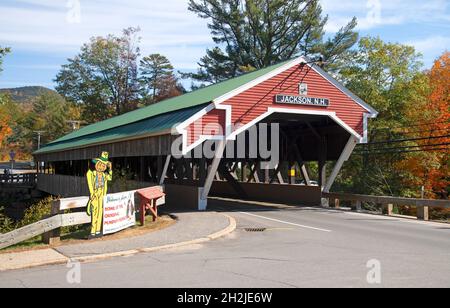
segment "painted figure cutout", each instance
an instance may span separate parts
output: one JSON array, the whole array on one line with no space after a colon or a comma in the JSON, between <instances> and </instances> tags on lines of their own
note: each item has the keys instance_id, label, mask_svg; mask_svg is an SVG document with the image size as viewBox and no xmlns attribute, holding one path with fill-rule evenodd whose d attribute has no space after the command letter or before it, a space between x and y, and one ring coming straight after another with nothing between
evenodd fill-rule
<instances>
[{"instance_id":1,"label":"painted figure cutout","mask_svg":"<svg viewBox=\"0 0 450 308\"><path fill-rule=\"evenodd\" d=\"M100 158L97 158L92 161L95 166L95 170L89 170L86 175L90 193L90 199L87 208L87 214L92 218L91 232L89 239L97 238L102 236L103 214L103 200L107 193L108 182L112 180L112 164L108 161L109 157L109 153L103 152Z\"/></svg>"}]
</instances>

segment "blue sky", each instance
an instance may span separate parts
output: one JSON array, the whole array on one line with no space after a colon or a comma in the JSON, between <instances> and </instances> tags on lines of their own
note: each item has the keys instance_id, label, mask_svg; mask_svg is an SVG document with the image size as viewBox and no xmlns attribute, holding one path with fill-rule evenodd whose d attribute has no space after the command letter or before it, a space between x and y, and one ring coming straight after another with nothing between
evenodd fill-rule
<instances>
[{"instance_id":1,"label":"blue sky","mask_svg":"<svg viewBox=\"0 0 450 308\"><path fill-rule=\"evenodd\" d=\"M196 63L204 54L206 48L213 46L206 22L187 10L187 1L182 0L0 0L0 46L10 46L14 52L5 59L3 72L0 76L0 88L36 85L54 87L53 80L60 67L67 59L77 54L81 45L93 36L111 33L119 34L121 29L131 26L139 26L142 30L142 54L161 53L167 56L178 70L188 71L196 68ZM359 30L362 35L380 36L385 41L398 42L414 46L423 53L425 66L430 67L435 59L446 50L450 50L450 0L321 0L325 14L330 15L326 33L331 35L355 16L359 19Z\"/></svg>"}]
</instances>

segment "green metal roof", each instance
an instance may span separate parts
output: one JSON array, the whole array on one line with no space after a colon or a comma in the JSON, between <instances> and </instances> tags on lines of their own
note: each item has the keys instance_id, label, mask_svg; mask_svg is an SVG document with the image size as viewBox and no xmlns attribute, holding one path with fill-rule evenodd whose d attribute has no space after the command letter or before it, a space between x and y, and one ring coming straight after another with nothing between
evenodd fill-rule
<instances>
[{"instance_id":1,"label":"green metal roof","mask_svg":"<svg viewBox=\"0 0 450 308\"><path fill-rule=\"evenodd\" d=\"M48 144L33 154L43 154L49 152L61 151L82 146L91 145L97 143L138 136L140 134L145 134L156 133L165 129L170 128L175 124L187 119L198 111L202 109L204 105L278 68L292 60L290 60L269 67L245 74L241 76L222 82L205 87L192 92L157 103L116 117L87 126L65 136ZM169 127L157 125L162 118L164 118ZM155 122L142 120L150 120L156 116ZM193 107L201 106L201 108L193 108ZM164 117L160 118L161 115L167 115Z\"/></svg>"},{"instance_id":2,"label":"green metal roof","mask_svg":"<svg viewBox=\"0 0 450 308\"><path fill-rule=\"evenodd\" d=\"M116 140L125 140L130 137L135 137L144 136L156 132L160 132L170 130L175 125L184 121L205 107L205 104L189 108L167 113L127 125L117 127L107 130L101 131L97 133L78 137L65 141L52 142L33 154L44 154L50 152L56 152L91 145L105 143Z\"/></svg>"}]
</instances>

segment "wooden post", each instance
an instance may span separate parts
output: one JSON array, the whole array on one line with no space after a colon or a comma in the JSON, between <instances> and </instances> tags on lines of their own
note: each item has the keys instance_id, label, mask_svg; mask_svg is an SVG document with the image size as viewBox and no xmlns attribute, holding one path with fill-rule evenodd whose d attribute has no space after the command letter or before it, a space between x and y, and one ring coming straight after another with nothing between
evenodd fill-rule
<instances>
[{"instance_id":1,"label":"wooden post","mask_svg":"<svg viewBox=\"0 0 450 308\"><path fill-rule=\"evenodd\" d=\"M386 213L386 215L391 216L393 215L393 204L386 204L382 206L383 210L383 214Z\"/></svg>"},{"instance_id":2,"label":"wooden post","mask_svg":"<svg viewBox=\"0 0 450 308\"><path fill-rule=\"evenodd\" d=\"M417 219L427 221L429 221L429 207L427 206L417 206Z\"/></svg>"},{"instance_id":3,"label":"wooden post","mask_svg":"<svg viewBox=\"0 0 450 308\"><path fill-rule=\"evenodd\" d=\"M140 206L140 210L139 215L141 227L145 225L145 221L146 207L148 201L145 198L141 197Z\"/></svg>"},{"instance_id":4,"label":"wooden post","mask_svg":"<svg viewBox=\"0 0 450 308\"><path fill-rule=\"evenodd\" d=\"M334 200L332 198L324 197L322 197L321 200L321 206L325 208L329 208L330 206L330 200Z\"/></svg>"},{"instance_id":5,"label":"wooden post","mask_svg":"<svg viewBox=\"0 0 450 308\"><path fill-rule=\"evenodd\" d=\"M43 234L42 237L43 242L48 245L54 245L59 243L60 241L61 231L58 227L58 229L53 230ZM60 200L56 200L52 202L52 206L51 213L50 217L55 216L61 214L60 205Z\"/></svg>"},{"instance_id":6,"label":"wooden post","mask_svg":"<svg viewBox=\"0 0 450 308\"><path fill-rule=\"evenodd\" d=\"M268 184L269 182L270 184L270 171L269 169L265 169L264 172L265 179L264 182Z\"/></svg>"},{"instance_id":7,"label":"wooden post","mask_svg":"<svg viewBox=\"0 0 450 308\"><path fill-rule=\"evenodd\" d=\"M289 182L291 185L295 185L296 183L296 173L295 164L291 163L289 163Z\"/></svg>"},{"instance_id":8,"label":"wooden post","mask_svg":"<svg viewBox=\"0 0 450 308\"><path fill-rule=\"evenodd\" d=\"M340 200L339 199L335 199L334 206L337 210L338 209L340 208Z\"/></svg>"},{"instance_id":9,"label":"wooden post","mask_svg":"<svg viewBox=\"0 0 450 308\"><path fill-rule=\"evenodd\" d=\"M352 206L356 208L354 209L358 212L360 212L362 209L362 205L361 201L352 201Z\"/></svg>"},{"instance_id":10,"label":"wooden post","mask_svg":"<svg viewBox=\"0 0 450 308\"><path fill-rule=\"evenodd\" d=\"M388 204L387 207L388 216L392 216L393 214L393 209L394 205L392 204Z\"/></svg>"}]
</instances>

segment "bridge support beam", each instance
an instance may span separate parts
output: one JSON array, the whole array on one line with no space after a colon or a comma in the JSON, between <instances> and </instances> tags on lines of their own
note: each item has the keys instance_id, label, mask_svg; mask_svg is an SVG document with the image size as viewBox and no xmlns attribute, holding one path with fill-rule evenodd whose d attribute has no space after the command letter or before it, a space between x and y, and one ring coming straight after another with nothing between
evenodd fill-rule
<instances>
[{"instance_id":1,"label":"bridge support beam","mask_svg":"<svg viewBox=\"0 0 450 308\"><path fill-rule=\"evenodd\" d=\"M161 173L158 169L159 181L159 185L164 185L165 180L167 175L168 170L172 155L168 155L165 162L162 171L161 169ZM159 169L161 165L158 162L158 167Z\"/></svg>"},{"instance_id":2,"label":"bridge support beam","mask_svg":"<svg viewBox=\"0 0 450 308\"><path fill-rule=\"evenodd\" d=\"M358 141L355 136L351 136L344 149L333 170L324 187L323 192L327 193L329 192L345 162L349 159L358 142Z\"/></svg>"},{"instance_id":3,"label":"bridge support beam","mask_svg":"<svg viewBox=\"0 0 450 308\"><path fill-rule=\"evenodd\" d=\"M344 163L349 159L358 142L357 138L353 136L351 136L348 141L344 149L333 170L330 176L327 180L323 190L324 193L329 193L338 175L342 168ZM324 198L322 198L322 206L327 207L329 207L329 203L328 199Z\"/></svg>"},{"instance_id":4,"label":"bridge support beam","mask_svg":"<svg viewBox=\"0 0 450 308\"><path fill-rule=\"evenodd\" d=\"M226 140L224 139L216 142L216 146L215 155L211 165L208 171L204 186L200 188L199 194L198 209L201 211L205 211L207 208L207 200L215 177L218 171L220 163L223 157L224 152L226 145Z\"/></svg>"}]
</instances>

